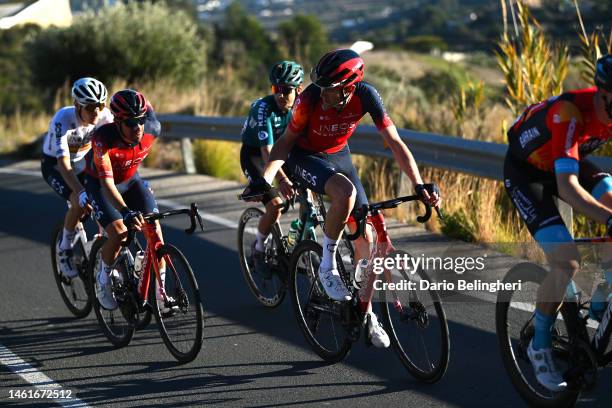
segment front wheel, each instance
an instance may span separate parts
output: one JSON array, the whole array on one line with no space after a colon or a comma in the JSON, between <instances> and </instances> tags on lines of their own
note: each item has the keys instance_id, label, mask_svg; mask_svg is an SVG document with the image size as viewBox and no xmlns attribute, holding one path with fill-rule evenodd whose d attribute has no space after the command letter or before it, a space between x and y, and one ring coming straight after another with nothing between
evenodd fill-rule
<instances>
[{"instance_id":1,"label":"front wheel","mask_svg":"<svg viewBox=\"0 0 612 408\"><path fill-rule=\"evenodd\" d=\"M87 255L82 241L78 239L73 249L73 260L78 271L79 275L71 279L63 276L60 271L59 266L59 258L56 249L62 239L63 231L63 222L61 222L54 228L51 239L51 253L52 269L55 281L61 297L64 303L68 309L75 317L80 318L87 316L90 312L92 307L91 297L89 295L87 278Z\"/></svg>"},{"instance_id":2,"label":"front wheel","mask_svg":"<svg viewBox=\"0 0 612 408\"><path fill-rule=\"evenodd\" d=\"M326 294L318 279L318 270L321 258L322 248L318 243L308 240L304 240L297 245L293 251L290 266L289 288L295 316L305 338L314 351L326 362L333 363L343 360L350 350L352 343L348 335L343 316L350 306L345 302L337 302L330 299Z\"/></svg>"},{"instance_id":3,"label":"front wheel","mask_svg":"<svg viewBox=\"0 0 612 408\"><path fill-rule=\"evenodd\" d=\"M521 290L499 291L496 306L496 328L502 359L506 370L514 386L521 396L530 406L541 407L568 407L574 405L579 394L577 390L572 389L559 393L549 391L540 385L535 377L534 370L527 355L527 348L535 332L534 323L535 306L538 288L545 278L547 273L542 267L530 263L522 263L513 267L504 278L504 283L520 283ZM564 373L571 366L570 361L573 354L571 345L572 339L578 337L573 335L568 322L574 322L578 314L577 305L573 302L564 302L561 308L561 312L563 319L557 318L552 328L553 355L558 368Z\"/></svg>"},{"instance_id":4,"label":"front wheel","mask_svg":"<svg viewBox=\"0 0 612 408\"><path fill-rule=\"evenodd\" d=\"M423 382L432 383L439 381L444 375L448 367L450 350L449 330L445 314L439 294L433 289L420 290L419 281L425 281L430 282L430 277L420 268L415 273L402 269L392 269L385 272L381 277L383 282L398 284L402 281L413 283L412 289L400 290L389 290L388 286L379 292L381 304L383 322L395 350L405 368L416 378ZM390 258L411 256L403 251L396 251L387 256Z\"/></svg>"},{"instance_id":5,"label":"front wheel","mask_svg":"<svg viewBox=\"0 0 612 408\"><path fill-rule=\"evenodd\" d=\"M237 243L241 269L245 280L251 292L260 304L266 307L274 308L280 305L285 297L286 285L281 278L284 272L279 269L286 267L279 262L279 250L276 243L280 241L280 232L276 224L272 231L273 236L269 237L265 245L265 257L268 268L270 268L270 276L263 276L255 271L254 260L253 247L256 237L258 225L263 213L260 209L252 207L245 210L240 218L237 234Z\"/></svg>"},{"instance_id":6,"label":"front wheel","mask_svg":"<svg viewBox=\"0 0 612 408\"><path fill-rule=\"evenodd\" d=\"M164 259L166 266L166 270L163 283L167 301L157 300L158 285L154 271L151 267L152 284L149 291L149 301L153 308L155 317L163 340L170 353L181 363L186 363L195 359L201 349L203 338L203 312L198 285L193 272L186 258L176 247L167 244L160 247L158 251L158 259Z\"/></svg>"}]
</instances>

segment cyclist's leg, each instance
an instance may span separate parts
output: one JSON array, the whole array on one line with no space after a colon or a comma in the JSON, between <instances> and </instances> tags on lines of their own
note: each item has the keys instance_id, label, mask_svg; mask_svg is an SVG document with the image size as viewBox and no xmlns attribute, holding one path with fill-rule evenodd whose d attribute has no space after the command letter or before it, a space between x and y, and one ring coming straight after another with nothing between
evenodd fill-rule
<instances>
[{"instance_id":1,"label":"cyclist's leg","mask_svg":"<svg viewBox=\"0 0 612 408\"><path fill-rule=\"evenodd\" d=\"M62 198L70 203L69 207L64 219L64 227L63 236L60 245L60 249L64 250L68 250L72 248L76 226L81 218L84 214L84 210L79 206L77 192L73 192L69 186L64 180L61 174L57 168L57 159L49 156L44 155L41 164L41 172L44 179L55 192ZM82 183L83 174L81 171L77 176Z\"/></svg>"},{"instance_id":2,"label":"cyclist's leg","mask_svg":"<svg viewBox=\"0 0 612 408\"><path fill-rule=\"evenodd\" d=\"M335 300L350 300L351 296L339 275L337 268L336 253L339 239L349 214L353 207L356 193L355 188L347 177L338 173L330 162L321 154L313 153L294 147L286 163L293 175L314 192L321 194L326 194L331 198L331 203L326 215L323 243L323 255L319 269L319 277L325 282L323 286L328 296Z\"/></svg>"},{"instance_id":3,"label":"cyclist's leg","mask_svg":"<svg viewBox=\"0 0 612 408\"><path fill-rule=\"evenodd\" d=\"M571 235L563 222L553 199L556 190L553 175L541 174L534 168L524 169L507 156L504 167L505 189L532 235L545 252L551 269L538 289L534 325L535 331L534 336L528 347L527 353L535 371L536 377L543 386L552 391L559 391L567 386L555 365L552 353L552 336L551 329L556 319L556 313L565 294L567 286L579 268L579 255Z\"/></svg>"},{"instance_id":4,"label":"cyclist's leg","mask_svg":"<svg viewBox=\"0 0 612 408\"><path fill-rule=\"evenodd\" d=\"M272 229L272 225L280 219L281 213L282 200L276 191L275 193L269 193L264 196L262 201L266 211L259 221L256 240L256 250L262 252L264 249L264 243L268 237ZM243 144L240 153L240 162L242 170L246 178L250 181L260 178L263 173L263 169L264 165L259 148L250 147Z\"/></svg>"},{"instance_id":5,"label":"cyclist's leg","mask_svg":"<svg viewBox=\"0 0 612 408\"><path fill-rule=\"evenodd\" d=\"M355 188L355 200L354 205L347 222L347 226L350 232L354 233L356 229L356 224L352 216L355 210L369 203L362 183L352 162L350 151L347 146L339 152L329 155L328 158L334 167L336 171L347 177ZM365 237L360 237L354 241L355 251L355 264L361 259L367 259L370 254L370 248L373 237L369 225L366 225L366 233Z\"/></svg>"},{"instance_id":6,"label":"cyclist's leg","mask_svg":"<svg viewBox=\"0 0 612 408\"><path fill-rule=\"evenodd\" d=\"M127 231L120 214L105 197L99 180L86 174L84 181L84 185L88 195L94 216L98 222L106 231L107 239L101 249L101 259L102 263L95 280L96 295L101 305L106 309L110 310L115 309L117 305L110 283L110 274L113 273L112 266L120 250L120 245L122 241L126 239Z\"/></svg>"}]
</instances>

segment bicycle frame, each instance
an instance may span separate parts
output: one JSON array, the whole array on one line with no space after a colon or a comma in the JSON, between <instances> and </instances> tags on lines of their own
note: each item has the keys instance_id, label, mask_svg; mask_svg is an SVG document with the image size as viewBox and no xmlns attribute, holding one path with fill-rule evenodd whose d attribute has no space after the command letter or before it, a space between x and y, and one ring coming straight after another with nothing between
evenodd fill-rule
<instances>
[{"instance_id":1,"label":"bicycle frame","mask_svg":"<svg viewBox=\"0 0 612 408\"><path fill-rule=\"evenodd\" d=\"M152 265L158 284L163 290L163 283L161 280L159 269L159 263L156 255L158 250L163 244L157 233L157 225L154 223L147 223L142 226L142 231L145 237L147 243L145 251L145 257L142 264L141 274L138 283L137 290L143 305L147 303L150 281L150 265ZM160 291L163 293L165 298L165 290Z\"/></svg>"}]
</instances>

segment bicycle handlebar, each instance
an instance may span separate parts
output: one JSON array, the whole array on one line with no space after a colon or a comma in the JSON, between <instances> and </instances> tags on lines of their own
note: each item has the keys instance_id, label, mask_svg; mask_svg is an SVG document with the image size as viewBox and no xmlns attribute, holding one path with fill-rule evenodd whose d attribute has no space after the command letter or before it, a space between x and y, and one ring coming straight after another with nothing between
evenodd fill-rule
<instances>
[{"instance_id":1,"label":"bicycle handlebar","mask_svg":"<svg viewBox=\"0 0 612 408\"><path fill-rule=\"evenodd\" d=\"M384 209L388 209L395 208L403 203L411 201L421 201L421 197L418 195L407 195L409 196L404 196L363 206L355 211L354 218L357 224L357 229L355 233L346 235L349 240L355 240L360 236L364 235L368 214ZM425 206L425 214L417 216L416 218L419 223L425 223L432 217L432 207L429 205L423 202ZM444 219L438 207L434 207L439 218Z\"/></svg>"},{"instance_id":2,"label":"bicycle handlebar","mask_svg":"<svg viewBox=\"0 0 612 408\"><path fill-rule=\"evenodd\" d=\"M197 228L196 221L202 231L203 231L203 221L201 216L195 203L191 203L189 208L168 211L160 213L152 213L143 215L145 222L150 223L171 216L183 214L187 214L190 219L190 227L184 230L186 234L193 234ZM134 238L136 230L131 225L128 229L128 235L126 241L122 242L122 246L126 247L130 246Z\"/></svg>"}]
</instances>

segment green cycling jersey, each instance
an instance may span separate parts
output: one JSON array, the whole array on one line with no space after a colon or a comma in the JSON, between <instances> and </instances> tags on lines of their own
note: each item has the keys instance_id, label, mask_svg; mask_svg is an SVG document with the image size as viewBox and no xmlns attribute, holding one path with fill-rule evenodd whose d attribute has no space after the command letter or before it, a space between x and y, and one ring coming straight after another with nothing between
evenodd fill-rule
<instances>
[{"instance_id":1,"label":"green cycling jersey","mask_svg":"<svg viewBox=\"0 0 612 408\"><path fill-rule=\"evenodd\" d=\"M291 118L291 110L284 112L278 108L273 95L269 95L255 101L251 106L249 114L244 123L241 134L243 144L253 147L261 147L274 144L284 132Z\"/></svg>"}]
</instances>

